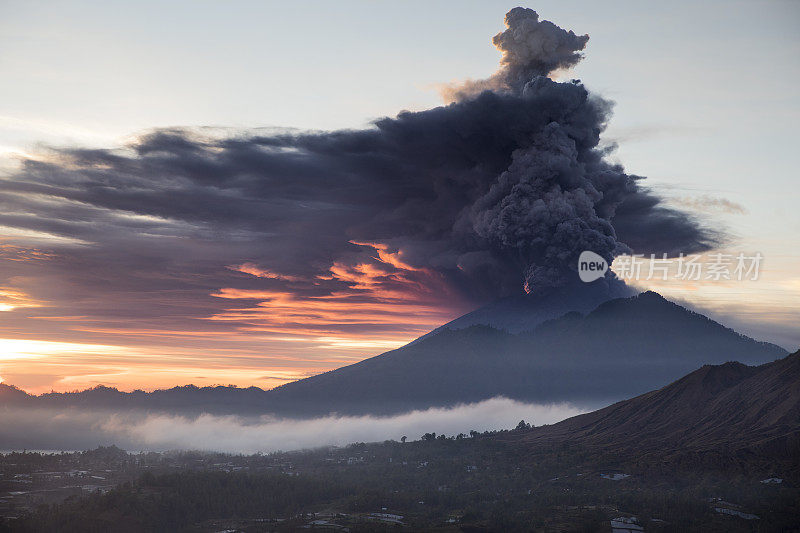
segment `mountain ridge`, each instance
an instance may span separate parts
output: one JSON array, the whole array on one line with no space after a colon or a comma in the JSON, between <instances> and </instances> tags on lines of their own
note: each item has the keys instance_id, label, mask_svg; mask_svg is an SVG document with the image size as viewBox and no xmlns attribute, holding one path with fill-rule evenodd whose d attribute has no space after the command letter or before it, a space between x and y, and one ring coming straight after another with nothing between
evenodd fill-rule
<instances>
[{"instance_id":1,"label":"mountain ridge","mask_svg":"<svg viewBox=\"0 0 800 533\"><path fill-rule=\"evenodd\" d=\"M0 405L118 409L138 409L196 414L274 414L278 416L313 417L332 413L380 415L480 401L497 396L538 403L568 402L593 408L659 388L706 363L723 363L731 359L757 365L787 355L781 347L751 339L649 291L634 296L604 301L585 315L573 311L537 324L529 331L514 334L486 325L473 325L460 329L440 328L401 348L344 367L271 389L189 385L150 392L139 391L123 392L103 385L79 392L30 395L19 389L5 391L0 383Z\"/></svg>"},{"instance_id":2,"label":"mountain ridge","mask_svg":"<svg viewBox=\"0 0 800 533\"><path fill-rule=\"evenodd\" d=\"M706 365L664 387L592 412L576 416L552 425L534 428L512 438L530 445L572 442L621 453L634 452L640 455L667 450L676 455L685 456L698 453L754 453L791 459L800 457L800 350L779 360L753 367L734 362L717 365Z\"/></svg>"}]
</instances>

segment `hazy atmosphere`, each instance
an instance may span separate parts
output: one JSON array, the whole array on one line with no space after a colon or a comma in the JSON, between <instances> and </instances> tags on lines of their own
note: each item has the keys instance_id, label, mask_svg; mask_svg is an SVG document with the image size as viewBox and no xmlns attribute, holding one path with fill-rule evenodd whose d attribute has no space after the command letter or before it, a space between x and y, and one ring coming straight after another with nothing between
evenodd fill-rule
<instances>
[{"instance_id":1,"label":"hazy atmosphere","mask_svg":"<svg viewBox=\"0 0 800 533\"><path fill-rule=\"evenodd\" d=\"M219 416L205 414L194 418L167 414L122 413L98 411L74 411L58 414L51 411L12 410L3 414L4 425L0 432L0 442L13 449L38 449L47 442L55 450L80 450L115 445L134 451L204 450L237 453L257 453L314 448L322 446L343 446L353 442L370 442L400 439L403 435L415 440L432 430L451 435L514 426L522 419L542 424L556 422L584 411L568 405L533 405L497 398L473 404L411 412L393 417L353 416L330 416L308 420L278 419L268 416L257 417Z\"/></svg>"},{"instance_id":2,"label":"hazy atmosphere","mask_svg":"<svg viewBox=\"0 0 800 533\"><path fill-rule=\"evenodd\" d=\"M553 2L526 7L487 2L207 2L0 1L0 373L0 533L391 531L579 533L794 532L800 522L800 218L794 143L800 112L800 4L794 1Z\"/></svg>"},{"instance_id":3,"label":"hazy atmosphere","mask_svg":"<svg viewBox=\"0 0 800 533\"><path fill-rule=\"evenodd\" d=\"M621 2L578 9L546 1L535 8L573 33L543 26L541 35L561 40L555 53L535 60L492 36L503 30L504 6L491 1L456 10L447 4L311 4L295 7L273 3L227 10L211 3L142 4L6 2L0 8L0 68L9 82L0 87L2 164L0 239L0 378L29 392L68 391L104 384L125 390L162 388L189 383L272 387L395 348L460 315L503 296L558 284L565 271L552 260L590 247L609 260L621 253L761 253L764 258L758 281L639 280L631 284L669 295L748 335L794 350L800 343L796 328L800 281L797 276L800 219L794 207L792 141L797 109L791 104L798 78L797 4L788 2L645 5ZM541 177L574 157L593 166L584 177L559 177L565 192L556 198L518 188L535 166ZM534 197L549 203L541 214L514 210ZM583 138L572 155L558 146L564 134ZM520 101L525 81L542 76ZM562 127L539 129L556 118Z\"/></svg>"}]
</instances>

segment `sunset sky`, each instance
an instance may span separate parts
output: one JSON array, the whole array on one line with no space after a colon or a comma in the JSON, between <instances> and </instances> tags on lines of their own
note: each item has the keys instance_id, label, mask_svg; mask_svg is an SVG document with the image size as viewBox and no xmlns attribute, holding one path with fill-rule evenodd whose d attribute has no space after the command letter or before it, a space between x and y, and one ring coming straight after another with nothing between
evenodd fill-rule
<instances>
[{"instance_id":1,"label":"sunset sky","mask_svg":"<svg viewBox=\"0 0 800 533\"><path fill-rule=\"evenodd\" d=\"M434 237L437 211L452 208L445 200L393 209L392 197L418 186L397 183L406 171L396 161L336 155L357 141L382 145L383 139L372 139L373 121L405 111L420 112L443 105L448 85L490 77L498 68L499 54L491 42L511 4L496 2L306 2L301 5L266 2L47 2L10 0L0 6L0 380L32 392L75 390L102 384L127 390L160 388L189 383L270 387L357 361L401 345L499 295L506 278L476 283L465 253L453 275L446 265L451 251ZM800 211L797 207L797 87L800 82L800 4L788 1L644 4L640 2L578 3L543 1L531 6L543 17L589 38L583 62L554 76L561 81L579 77L590 91L615 102L613 117L600 141L629 174L647 176L646 185L668 205L724 236L711 252L764 254L758 281L641 282L636 285L691 305L742 333L795 350L800 344ZM351 171L354 164L381 174L385 188L372 188ZM265 164L275 176L293 176L279 183L258 177ZM390 131L428 115L383 122ZM426 147L421 139L412 158Z\"/></svg>"}]
</instances>

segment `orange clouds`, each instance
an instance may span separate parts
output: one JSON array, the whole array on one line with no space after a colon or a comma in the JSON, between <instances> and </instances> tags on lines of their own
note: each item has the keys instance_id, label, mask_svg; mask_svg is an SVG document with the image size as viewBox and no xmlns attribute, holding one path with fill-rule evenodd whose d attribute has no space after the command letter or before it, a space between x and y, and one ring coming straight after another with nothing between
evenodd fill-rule
<instances>
[{"instance_id":1,"label":"orange clouds","mask_svg":"<svg viewBox=\"0 0 800 533\"><path fill-rule=\"evenodd\" d=\"M52 254L33 248L19 246L5 242L0 242L0 261L12 261L16 263L30 263L36 261L42 261L54 257ZM15 309L22 308L39 307L41 303L23 291L15 288L0 286L0 312L5 311L11 311Z\"/></svg>"},{"instance_id":2,"label":"orange clouds","mask_svg":"<svg viewBox=\"0 0 800 533\"><path fill-rule=\"evenodd\" d=\"M40 303L36 301L24 292L13 289L0 287L0 311L11 311L18 308L40 307Z\"/></svg>"},{"instance_id":3,"label":"orange clouds","mask_svg":"<svg viewBox=\"0 0 800 533\"><path fill-rule=\"evenodd\" d=\"M336 326L352 324L398 324L398 319L413 318L415 323L428 318L440 317L446 313L427 305L404 302L399 302L376 291L368 301L359 301L356 296L349 294L334 294L322 296L300 296L287 292L278 292L251 290L241 290L226 288L212 295L220 298L233 299L249 299L262 300L254 307L228 310L213 316L211 320L227 320L255 322L276 326L282 331L292 331L291 325L301 325L310 327L305 332L316 331L322 333L340 332Z\"/></svg>"},{"instance_id":4,"label":"orange clouds","mask_svg":"<svg viewBox=\"0 0 800 533\"><path fill-rule=\"evenodd\" d=\"M0 243L0 260L23 262L27 262L37 260L45 260L54 257L54 254L42 251L38 249L19 246L6 243Z\"/></svg>"},{"instance_id":5,"label":"orange clouds","mask_svg":"<svg viewBox=\"0 0 800 533\"><path fill-rule=\"evenodd\" d=\"M106 352L102 354L80 353L39 354L35 360L0 360L4 380L31 393L81 390L101 384L116 387L122 390L167 388L190 383L200 386L233 384L244 387L253 385L265 388L270 388L314 374L328 370L337 364L323 361L313 365L299 364L295 367L286 367L255 360L248 364L240 362L233 364L222 357L192 360L167 352L170 357L158 357L149 350L141 349L126 349L124 354L119 352Z\"/></svg>"},{"instance_id":6,"label":"orange clouds","mask_svg":"<svg viewBox=\"0 0 800 533\"><path fill-rule=\"evenodd\" d=\"M226 287L211 294L218 298L237 300L259 300L255 305L225 310L212 316L209 320L239 323L242 330L331 338L333 345L352 345L356 343L367 348L372 341L377 346L396 345L447 321L461 310L458 301L442 305L447 296L445 288L437 273L421 268L416 268L404 261L400 250L393 251L385 244L353 242L357 246L370 248L372 253L360 260L349 263L337 261L330 266L329 273L310 280L293 279L292 288L246 289ZM235 270L261 278L286 281L285 277L250 263L245 263ZM337 282L340 289L315 294L314 289L322 280Z\"/></svg>"},{"instance_id":7,"label":"orange clouds","mask_svg":"<svg viewBox=\"0 0 800 533\"><path fill-rule=\"evenodd\" d=\"M403 251L390 252L387 245L380 243L372 243L349 241L353 244L360 246L372 247L377 252L379 261L401 270L414 271L420 271L423 269L417 269L402 261L401 256Z\"/></svg>"},{"instance_id":8,"label":"orange clouds","mask_svg":"<svg viewBox=\"0 0 800 533\"><path fill-rule=\"evenodd\" d=\"M232 270L252 275L256 277L270 279L275 279L287 281L298 281L299 278L292 276L275 273L259 267L253 263L248 262L240 265L235 265L228 267Z\"/></svg>"},{"instance_id":9,"label":"orange clouds","mask_svg":"<svg viewBox=\"0 0 800 533\"><path fill-rule=\"evenodd\" d=\"M226 285L185 297L179 292L124 293L125 302L151 301L154 313L131 314L112 299L85 298L57 308L49 299L60 294L46 291L29 295L27 285L14 289L15 281L30 281L24 268L20 271L25 277L9 277L7 287L0 286L0 310L11 310L0 345L0 372L7 381L32 392L80 389L102 384L126 390L164 388L187 383L254 385L267 388L332 369L402 345L464 312L466 304L450 294L439 273L415 266L398 250L381 243L352 242L354 252L332 261L324 274L286 275L278 268L253 261L231 263L221 277ZM49 255L6 244L0 246L0 259L12 259L17 265L44 264ZM161 297L173 305L186 302L187 315L160 313ZM35 316L24 312L24 307L40 307Z\"/></svg>"}]
</instances>

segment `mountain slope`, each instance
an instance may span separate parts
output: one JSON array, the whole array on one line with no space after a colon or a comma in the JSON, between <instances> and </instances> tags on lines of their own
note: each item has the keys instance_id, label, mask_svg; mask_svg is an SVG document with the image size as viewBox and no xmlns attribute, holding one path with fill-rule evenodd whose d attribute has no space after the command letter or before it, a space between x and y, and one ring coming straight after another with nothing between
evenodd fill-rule
<instances>
[{"instance_id":1,"label":"mountain slope","mask_svg":"<svg viewBox=\"0 0 800 533\"><path fill-rule=\"evenodd\" d=\"M441 328L408 345L361 362L273 389L187 386L146 393L142 391L127 393L103 386L77 393L51 393L36 397L0 384L0 404L52 408L69 407L122 410L131 409L179 413L250 414L274 413L280 416L314 417L335 412L345 414L385 414L478 401L498 396L539 403L570 402L591 409L656 389L706 364L717 364L732 360L758 365L787 355L782 348L745 337L699 314L694 313L649 291L633 297L605 301L585 316L575 311L541 323L543 305L543 299L514 300L510 306L496 304L490 308L498 317L533 316L531 327L518 327L524 333L513 333L484 325L474 325L460 329ZM519 311L525 301L533 312Z\"/></svg>"},{"instance_id":2,"label":"mountain slope","mask_svg":"<svg viewBox=\"0 0 800 533\"><path fill-rule=\"evenodd\" d=\"M584 415L580 415L556 424L533 429L520 437L526 443L553 443L567 441L599 446L606 450L634 450L639 455L652 451L674 450L683 453L707 451L731 453L741 451L798 459L800 455L800 351L780 360L754 367L731 362L716 366L707 365L665 387Z\"/></svg>"},{"instance_id":3,"label":"mountain slope","mask_svg":"<svg viewBox=\"0 0 800 533\"><path fill-rule=\"evenodd\" d=\"M280 410L301 414L318 411L320 405L329 410L350 413L387 412L476 401L500 395L524 401L543 402L571 402L594 407L660 387L705 364L717 364L732 360L755 364L771 361L787 354L782 348L745 337L707 318L666 300L655 293L648 292L633 297L607 301L585 316L573 313L540 324L530 333L513 334L486 326L473 326L459 330L445 329L404 347L358 363L274 389L271 404Z\"/></svg>"}]
</instances>

